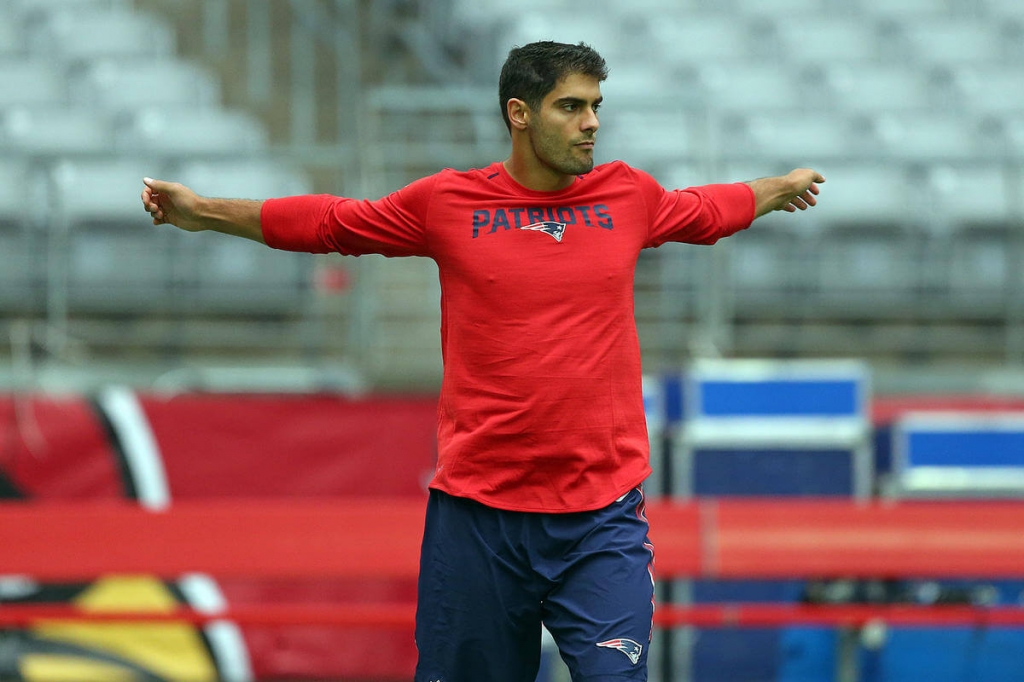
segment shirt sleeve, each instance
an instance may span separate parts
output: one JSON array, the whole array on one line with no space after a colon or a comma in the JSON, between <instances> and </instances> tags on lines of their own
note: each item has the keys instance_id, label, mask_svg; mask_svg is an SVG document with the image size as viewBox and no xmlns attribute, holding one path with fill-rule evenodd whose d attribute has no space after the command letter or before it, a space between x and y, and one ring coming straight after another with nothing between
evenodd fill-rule
<instances>
[{"instance_id":1,"label":"shirt sleeve","mask_svg":"<svg viewBox=\"0 0 1024 682\"><path fill-rule=\"evenodd\" d=\"M753 190L745 183L712 184L677 190L666 190L652 177L641 171L636 171L647 206L649 215L649 231L645 247L656 247L669 241L709 245L750 226L755 217L755 202Z\"/></svg>"},{"instance_id":2,"label":"shirt sleeve","mask_svg":"<svg viewBox=\"0 0 1024 682\"><path fill-rule=\"evenodd\" d=\"M429 176L378 200L358 200L327 195L311 195L265 200L261 212L261 228L265 242L273 248L314 253L336 252L347 255L379 254L389 256L428 256L426 214L437 176Z\"/></svg>"}]
</instances>

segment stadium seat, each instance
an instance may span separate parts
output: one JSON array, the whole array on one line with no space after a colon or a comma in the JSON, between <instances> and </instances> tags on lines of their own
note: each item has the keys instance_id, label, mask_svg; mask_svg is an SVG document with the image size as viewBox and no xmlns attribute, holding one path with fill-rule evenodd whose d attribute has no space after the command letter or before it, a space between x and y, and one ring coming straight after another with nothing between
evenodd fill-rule
<instances>
[{"instance_id":1,"label":"stadium seat","mask_svg":"<svg viewBox=\"0 0 1024 682\"><path fill-rule=\"evenodd\" d=\"M1003 140L1007 146L1002 150L1011 154L1015 154L1017 158L1024 158L1024 111L1021 112L996 118L993 122L999 127Z\"/></svg>"},{"instance_id":2,"label":"stadium seat","mask_svg":"<svg viewBox=\"0 0 1024 682\"><path fill-rule=\"evenodd\" d=\"M68 61L91 60L105 57L135 59L149 59L172 56L175 52L176 43L174 34L168 25L155 17L131 9L98 11L67 2L67 6L45 14L39 22L31 24L28 34L28 46L31 54Z\"/></svg>"},{"instance_id":3,"label":"stadium seat","mask_svg":"<svg viewBox=\"0 0 1024 682\"><path fill-rule=\"evenodd\" d=\"M699 162L681 162L677 158L670 163L664 164L658 173L653 173L655 178L667 189L683 189L711 182L720 182L724 180L720 177L716 178L709 177L707 170Z\"/></svg>"},{"instance_id":4,"label":"stadium seat","mask_svg":"<svg viewBox=\"0 0 1024 682\"><path fill-rule=\"evenodd\" d=\"M755 113L722 118L717 136L719 153L726 159L754 158L761 157L774 160L794 159L806 164L809 158L820 159L838 158L842 159L864 153L852 119L819 111L802 109Z\"/></svg>"},{"instance_id":5,"label":"stadium seat","mask_svg":"<svg viewBox=\"0 0 1024 682\"><path fill-rule=\"evenodd\" d=\"M9 7L11 11L25 15L40 14L45 14L62 11L104 11L124 9L130 7L130 0L3 0Z\"/></svg>"},{"instance_id":6,"label":"stadium seat","mask_svg":"<svg viewBox=\"0 0 1024 682\"><path fill-rule=\"evenodd\" d=\"M17 59L0 59L0 108L16 105L44 105L61 106L67 102L67 86L63 71L41 59Z\"/></svg>"},{"instance_id":7,"label":"stadium seat","mask_svg":"<svg viewBox=\"0 0 1024 682\"><path fill-rule=\"evenodd\" d=\"M126 116L125 124L117 130L116 145L118 150L131 153L152 153L176 155L198 155L255 152L265 147L267 139L266 132L258 120L242 111L228 111L215 108L206 109L151 107Z\"/></svg>"},{"instance_id":8,"label":"stadium seat","mask_svg":"<svg viewBox=\"0 0 1024 682\"><path fill-rule=\"evenodd\" d=\"M940 16L956 13L967 3L963 0L901 0L897 3L890 0L856 0L856 8L862 15L875 17L918 18L934 15Z\"/></svg>"},{"instance_id":9,"label":"stadium seat","mask_svg":"<svg viewBox=\"0 0 1024 682\"><path fill-rule=\"evenodd\" d=\"M1003 44L1005 40L1002 27L998 22L986 20L970 21L960 18L922 20L916 16L906 21L901 28L902 36L907 43L909 56L926 64L955 65L985 63L995 64L1004 58Z\"/></svg>"},{"instance_id":10,"label":"stadium seat","mask_svg":"<svg viewBox=\"0 0 1024 682\"><path fill-rule=\"evenodd\" d=\"M962 225L986 225L1006 223L1020 216L1019 202L1015 207L1012 197L1014 189L1009 186L1008 178L1003 165L997 162L967 162L956 164L938 164L928 168L926 189L932 224L946 222Z\"/></svg>"},{"instance_id":11,"label":"stadium seat","mask_svg":"<svg viewBox=\"0 0 1024 682\"><path fill-rule=\"evenodd\" d=\"M614 19L624 16L646 16L655 15L664 16L674 13L682 15L690 15L701 12L704 7L701 0L634 0L628 3L614 2L607 3L606 9ZM796 3L801 0L792 0Z\"/></svg>"},{"instance_id":12,"label":"stadium seat","mask_svg":"<svg viewBox=\"0 0 1024 682\"><path fill-rule=\"evenodd\" d=\"M248 310L297 312L310 289L314 262L309 254L276 252L262 245L215 235L202 235L200 239L192 238L183 245L189 254L186 259L195 262L193 303L197 309L235 313ZM310 193L309 181L300 173L283 164L223 161L208 163L188 163L174 172L174 178L208 196L257 199Z\"/></svg>"},{"instance_id":13,"label":"stadium seat","mask_svg":"<svg viewBox=\"0 0 1024 682\"><path fill-rule=\"evenodd\" d=\"M974 117L934 111L897 112L877 114L870 118L872 145L869 152L880 157L900 161L930 161L938 159L969 159L979 154L982 149L980 122Z\"/></svg>"},{"instance_id":14,"label":"stadium seat","mask_svg":"<svg viewBox=\"0 0 1024 682\"><path fill-rule=\"evenodd\" d=\"M999 160L1010 160L1019 159L1024 152L1024 112L1019 117L1012 114L976 114L966 113L962 115L970 121L978 159Z\"/></svg>"},{"instance_id":15,"label":"stadium seat","mask_svg":"<svg viewBox=\"0 0 1024 682\"><path fill-rule=\"evenodd\" d=\"M108 161L62 161L54 166L51 173L54 210L51 232L67 243L66 261L68 302L73 310L123 312L135 310L155 310L172 305L175 248L185 234L173 229L159 229L152 226L141 205L142 177L147 176L162 176L161 164L148 159L121 158Z\"/></svg>"},{"instance_id":16,"label":"stadium seat","mask_svg":"<svg viewBox=\"0 0 1024 682\"><path fill-rule=\"evenodd\" d=\"M764 17L773 18L781 15L788 16L801 16L801 22L821 11L822 2L814 0L774 0L768 4L762 0L730 0L729 5L729 11L734 12L739 16L750 17ZM662 0L662 5L673 4Z\"/></svg>"},{"instance_id":17,"label":"stadium seat","mask_svg":"<svg viewBox=\"0 0 1024 682\"><path fill-rule=\"evenodd\" d=\"M23 51L24 47L22 39L22 31L21 22L12 11L0 4L0 60L8 59L14 56L19 56Z\"/></svg>"},{"instance_id":18,"label":"stadium seat","mask_svg":"<svg viewBox=\"0 0 1024 682\"><path fill-rule=\"evenodd\" d=\"M539 13L551 9L551 0L493 0L484 6L474 0L454 0L453 13L471 23L477 21L491 24L502 22L518 15Z\"/></svg>"},{"instance_id":19,"label":"stadium seat","mask_svg":"<svg viewBox=\"0 0 1024 682\"><path fill-rule=\"evenodd\" d=\"M671 71L654 69L644 64L632 64L626 63L615 68L601 85L602 94L605 100L602 113L603 117L632 109L649 111L651 107L644 107L644 103L659 102L664 104L692 106L700 103L697 93L687 91L671 78ZM602 125L606 119L602 117Z\"/></svg>"},{"instance_id":20,"label":"stadium seat","mask_svg":"<svg viewBox=\"0 0 1024 682\"><path fill-rule=\"evenodd\" d=\"M750 59L770 52L770 46L762 31L757 31L740 17L702 14L692 15L653 16L650 20L649 30L651 42L660 63L667 65L696 65L718 60Z\"/></svg>"},{"instance_id":21,"label":"stadium seat","mask_svg":"<svg viewBox=\"0 0 1024 682\"><path fill-rule=\"evenodd\" d=\"M264 314L282 312L297 314L301 311L312 287L314 258L311 254L275 251L259 243L212 234L208 235L188 235L186 260L194 264L195 278L187 280L192 284L191 302L196 310L229 314L256 312Z\"/></svg>"},{"instance_id":22,"label":"stadium seat","mask_svg":"<svg viewBox=\"0 0 1024 682\"><path fill-rule=\"evenodd\" d=\"M548 7L544 12L532 13L517 12L514 19L503 26L496 46L497 67L503 63L510 45L522 45L539 40L554 40L569 43L585 42L595 48L612 64L625 64L649 47L647 23L636 15L621 18L616 22L609 22L606 17L596 14L569 13Z\"/></svg>"},{"instance_id":23,"label":"stadium seat","mask_svg":"<svg viewBox=\"0 0 1024 682\"><path fill-rule=\"evenodd\" d=\"M28 172L23 162L0 158L0 222L5 224L22 223L27 206L24 184Z\"/></svg>"},{"instance_id":24,"label":"stadium seat","mask_svg":"<svg viewBox=\"0 0 1024 682\"><path fill-rule=\"evenodd\" d=\"M807 100L810 91L806 69L778 63L750 62L729 62L715 61L694 68L695 82L701 105L711 110L728 111L757 111L787 109L800 109Z\"/></svg>"},{"instance_id":25,"label":"stadium seat","mask_svg":"<svg viewBox=\"0 0 1024 682\"><path fill-rule=\"evenodd\" d=\"M1024 19L1024 5L1017 0L985 0L981 3L989 13L995 18L1008 17L1019 19Z\"/></svg>"},{"instance_id":26,"label":"stadium seat","mask_svg":"<svg viewBox=\"0 0 1024 682\"><path fill-rule=\"evenodd\" d=\"M14 108L0 112L0 147L33 155L54 155L96 153L110 153L113 148L113 125L108 117L91 110L56 108L44 108L36 106Z\"/></svg>"},{"instance_id":27,"label":"stadium seat","mask_svg":"<svg viewBox=\"0 0 1024 682\"><path fill-rule=\"evenodd\" d=\"M154 106L204 108L214 107L220 104L220 84L205 70L188 62L170 59L147 60L143 69L137 61L106 59L91 62L74 71L70 91L71 101L77 106L88 106L111 112L133 111Z\"/></svg>"},{"instance_id":28,"label":"stadium seat","mask_svg":"<svg viewBox=\"0 0 1024 682\"><path fill-rule=\"evenodd\" d=\"M951 236L949 263L947 272L950 294L961 299L969 300L974 307L984 302L989 305L1002 306L1007 303L1004 296L1010 292L1015 272L1014 262L1019 262L1024 253L1019 253L1020 248L1016 243L1011 228L1004 227L993 229L969 228L955 231Z\"/></svg>"},{"instance_id":29,"label":"stadium seat","mask_svg":"<svg viewBox=\"0 0 1024 682\"><path fill-rule=\"evenodd\" d=\"M67 269L67 285L69 306L75 311L119 313L147 311L156 312L175 307L174 244L181 241L186 235L146 228L146 221L142 220L137 230L129 231L114 225L100 223L87 226L79 226L70 233Z\"/></svg>"},{"instance_id":30,"label":"stadium seat","mask_svg":"<svg viewBox=\"0 0 1024 682\"><path fill-rule=\"evenodd\" d=\"M885 226L912 225L922 220L926 193L923 188L915 185L913 175L900 164L882 163L867 160L860 162L833 162L818 167L827 180L822 189L823 198L820 204L814 209L813 220L831 224L869 227L875 225Z\"/></svg>"},{"instance_id":31,"label":"stadium seat","mask_svg":"<svg viewBox=\"0 0 1024 682\"><path fill-rule=\"evenodd\" d=\"M806 235L777 221L775 225L758 224L758 229L748 230L734 237L730 243L730 253L731 279L737 290L748 300L753 297L762 302L769 298L777 302L785 300L785 296L807 291L816 280L814 269L806 266L813 261L814 244L809 242Z\"/></svg>"},{"instance_id":32,"label":"stadium seat","mask_svg":"<svg viewBox=\"0 0 1024 682\"><path fill-rule=\"evenodd\" d=\"M958 65L952 68L953 81L956 88L960 106L963 110L980 114L1021 114L1024 110L1024 66L1001 64L984 66L972 65Z\"/></svg>"},{"instance_id":33,"label":"stadium seat","mask_svg":"<svg viewBox=\"0 0 1024 682\"><path fill-rule=\"evenodd\" d=\"M284 163L263 162L251 161L187 162L173 170L173 179L189 186L199 193L207 196L258 199L306 194L311 191L311 184L304 174Z\"/></svg>"},{"instance_id":34,"label":"stadium seat","mask_svg":"<svg viewBox=\"0 0 1024 682\"><path fill-rule=\"evenodd\" d=\"M900 309L911 310L915 304L910 295L921 283L922 269L913 265L920 262L924 238L920 233L898 230L890 226L855 225L847 224L827 231L821 235L814 260L819 293L826 301L830 300L866 315L884 315L886 310ZM858 298L867 294L869 298Z\"/></svg>"},{"instance_id":35,"label":"stadium seat","mask_svg":"<svg viewBox=\"0 0 1024 682\"><path fill-rule=\"evenodd\" d=\"M605 160L619 159L641 167L651 164L681 161L697 153L700 136L697 119L684 110L678 111L640 112L628 109L604 116L598 138L597 153Z\"/></svg>"},{"instance_id":36,"label":"stadium seat","mask_svg":"<svg viewBox=\"0 0 1024 682\"><path fill-rule=\"evenodd\" d=\"M811 11L808 16L796 21L789 14L773 20L773 30L778 42L779 57L794 64L805 65L854 61L868 62L882 58L891 48L881 38L880 32L874 22L856 17L839 17L817 16L816 11ZM774 7L770 3L765 7Z\"/></svg>"},{"instance_id":37,"label":"stadium seat","mask_svg":"<svg viewBox=\"0 0 1024 682\"><path fill-rule=\"evenodd\" d=\"M947 104L945 91L937 73L914 66L845 63L823 66L821 75L825 87L824 94L838 110L846 112L877 112L905 110L923 110Z\"/></svg>"},{"instance_id":38,"label":"stadium seat","mask_svg":"<svg viewBox=\"0 0 1024 682\"><path fill-rule=\"evenodd\" d=\"M62 218L72 223L102 222L107 223L127 223L135 226L148 221L142 207L140 197L143 188L142 179L147 176L160 178L162 170L162 162L143 157L136 158L120 157L103 160L60 161L52 168L52 181L55 200L65 214Z\"/></svg>"}]
</instances>

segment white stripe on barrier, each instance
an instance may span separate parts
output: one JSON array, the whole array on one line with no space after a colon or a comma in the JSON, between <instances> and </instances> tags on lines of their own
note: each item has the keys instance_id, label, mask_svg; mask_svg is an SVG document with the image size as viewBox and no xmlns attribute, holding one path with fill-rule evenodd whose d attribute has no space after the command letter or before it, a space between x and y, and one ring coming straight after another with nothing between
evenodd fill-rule
<instances>
[{"instance_id":1,"label":"white stripe on barrier","mask_svg":"<svg viewBox=\"0 0 1024 682\"><path fill-rule=\"evenodd\" d=\"M221 681L226 682L253 682L254 678L247 647L240 629L236 623L225 621L213 621L203 628L216 661ZM208 575L196 573L183 576L178 583L181 590L186 599L193 608L202 613L216 613L226 610L228 605L216 581Z\"/></svg>"},{"instance_id":2,"label":"white stripe on barrier","mask_svg":"<svg viewBox=\"0 0 1024 682\"><path fill-rule=\"evenodd\" d=\"M164 509L170 504L170 494L161 453L143 410L134 392L130 388L113 386L103 390L98 399L99 404L110 421L123 450L129 473L135 486L140 506L153 509Z\"/></svg>"}]
</instances>

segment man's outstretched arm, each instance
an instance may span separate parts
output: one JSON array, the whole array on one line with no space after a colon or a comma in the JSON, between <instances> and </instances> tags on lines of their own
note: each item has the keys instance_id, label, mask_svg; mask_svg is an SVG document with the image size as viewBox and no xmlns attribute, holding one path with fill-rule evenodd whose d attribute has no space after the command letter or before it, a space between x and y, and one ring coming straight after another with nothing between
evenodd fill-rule
<instances>
[{"instance_id":1,"label":"man's outstretched arm","mask_svg":"<svg viewBox=\"0 0 1024 682\"><path fill-rule=\"evenodd\" d=\"M141 197L145 210L151 215L154 225L171 224L189 232L215 231L234 236L244 237L265 244L260 219L263 201L209 198L200 196L184 185L145 178Z\"/></svg>"},{"instance_id":2,"label":"man's outstretched arm","mask_svg":"<svg viewBox=\"0 0 1024 682\"><path fill-rule=\"evenodd\" d=\"M816 205L816 196L819 192L818 184L825 182L825 178L816 171L809 169L796 169L783 176L763 178L747 182L754 192L755 200L755 219L773 211L780 210L791 212L803 210Z\"/></svg>"}]
</instances>

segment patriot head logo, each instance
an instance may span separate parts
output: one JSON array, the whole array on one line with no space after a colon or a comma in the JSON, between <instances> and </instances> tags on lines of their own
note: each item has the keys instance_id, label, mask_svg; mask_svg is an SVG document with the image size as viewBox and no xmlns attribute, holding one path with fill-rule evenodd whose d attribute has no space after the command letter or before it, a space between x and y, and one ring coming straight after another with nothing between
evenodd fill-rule
<instances>
[{"instance_id":1,"label":"patriot head logo","mask_svg":"<svg viewBox=\"0 0 1024 682\"><path fill-rule=\"evenodd\" d=\"M604 648L614 649L619 651L626 655L635 666L638 663L643 649L642 645L633 640L624 638L619 638L597 643L596 646Z\"/></svg>"},{"instance_id":2,"label":"patriot head logo","mask_svg":"<svg viewBox=\"0 0 1024 682\"><path fill-rule=\"evenodd\" d=\"M561 241L566 228L566 223L555 222L551 221L543 221L524 226L519 229L530 230L543 232L553 237L557 242Z\"/></svg>"}]
</instances>

